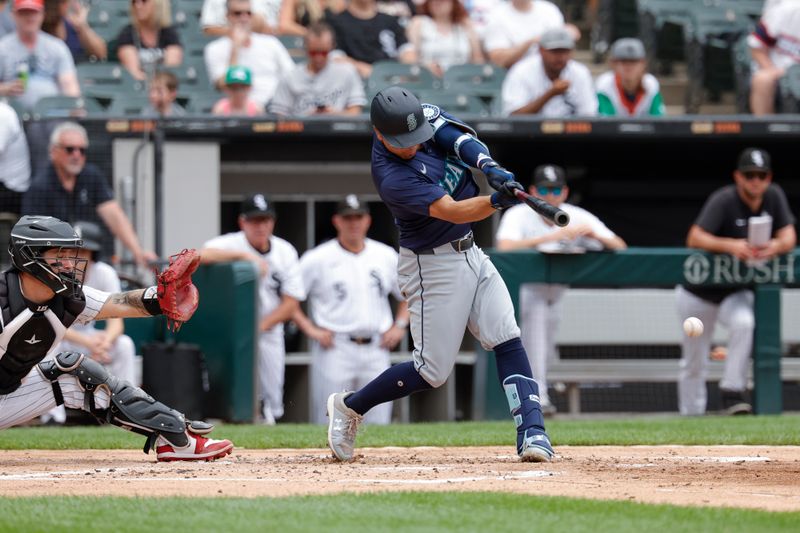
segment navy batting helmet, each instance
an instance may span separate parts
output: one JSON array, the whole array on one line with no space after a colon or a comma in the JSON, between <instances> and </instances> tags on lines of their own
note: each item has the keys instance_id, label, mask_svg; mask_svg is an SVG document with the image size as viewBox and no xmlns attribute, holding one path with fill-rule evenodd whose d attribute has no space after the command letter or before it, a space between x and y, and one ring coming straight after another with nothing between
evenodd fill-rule
<instances>
[{"instance_id":1,"label":"navy batting helmet","mask_svg":"<svg viewBox=\"0 0 800 533\"><path fill-rule=\"evenodd\" d=\"M371 103L370 116L372 125L376 128L390 145L400 148L408 148L429 140L433 136L434 130L424 115L421 103L411 91L399 86L393 86L382 90L376 94Z\"/></svg>"},{"instance_id":2,"label":"navy batting helmet","mask_svg":"<svg viewBox=\"0 0 800 533\"><path fill-rule=\"evenodd\" d=\"M77 252L83 247L83 242L71 225L54 217L25 215L12 228L9 249L13 266L19 270L28 273L58 294L66 294L67 289L72 289L72 296L77 296L82 287L86 261L78 259ZM45 259L42 253L54 248L63 249L64 253L52 262ZM63 259L72 261L72 268L62 268Z\"/></svg>"}]
</instances>

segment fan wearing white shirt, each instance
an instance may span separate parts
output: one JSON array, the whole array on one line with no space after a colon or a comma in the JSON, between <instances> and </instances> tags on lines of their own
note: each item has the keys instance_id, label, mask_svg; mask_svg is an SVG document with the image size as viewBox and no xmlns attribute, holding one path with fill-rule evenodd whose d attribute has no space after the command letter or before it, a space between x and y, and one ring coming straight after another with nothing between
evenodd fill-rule
<instances>
[{"instance_id":1,"label":"fan wearing white shirt","mask_svg":"<svg viewBox=\"0 0 800 533\"><path fill-rule=\"evenodd\" d=\"M525 58L514 65L507 74L502 86L502 109L504 115L538 114L547 117L593 116L598 112L598 102L591 73L586 66L572 59L572 55L575 43L571 33L565 28L556 28L543 33L539 43L539 54Z\"/></svg>"},{"instance_id":2,"label":"fan wearing white shirt","mask_svg":"<svg viewBox=\"0 0 800 533\"><path fill-rule=\"evenodd\" d=\"M574 252L579 250L626 249L626 243L595 216L584 209L566 202L569 192L564 169L555 165L542 165L535 169L529 193L567 212L571 221L566 227L559 227L533 211L526 204L520 204L507 210L500 223L496 236L497 248L503 251L534 248L544 252ZM555 358L556 350L555 339L560 319L561 301L567 289L566 285L534 283L522 285L519 298L521 335L523 344L529 356L534 378L539 386L539 393L543 412L551 415L555 410L548 395L547 372L547 361Z\"/></svg>"}]
</instances>

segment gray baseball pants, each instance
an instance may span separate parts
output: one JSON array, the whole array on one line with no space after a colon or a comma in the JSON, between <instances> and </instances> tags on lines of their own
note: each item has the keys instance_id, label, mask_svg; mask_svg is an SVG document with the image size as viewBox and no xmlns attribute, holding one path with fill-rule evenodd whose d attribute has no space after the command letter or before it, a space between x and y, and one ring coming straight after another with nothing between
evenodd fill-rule
<instances>
[{"instance_id":1,"label":"gray baseball pants","mask_svg":"<svg viewBox=\"0 0 800 533\"><path fill-rule=\"evenodd\" d=\"M520 336L520 331L515 319L513 305L506 285L486 254L477 245L459 253L448 243L434 249L434 254L418 255L412 251L401 247L398 268L399 286L409 305L411 331L414 344L413 357L415 368L432 387L439 387L445 382L452 370L463 339L465 328L469 329L485 349L490 350L497 345Z\"/></svg>"}]
</instances>

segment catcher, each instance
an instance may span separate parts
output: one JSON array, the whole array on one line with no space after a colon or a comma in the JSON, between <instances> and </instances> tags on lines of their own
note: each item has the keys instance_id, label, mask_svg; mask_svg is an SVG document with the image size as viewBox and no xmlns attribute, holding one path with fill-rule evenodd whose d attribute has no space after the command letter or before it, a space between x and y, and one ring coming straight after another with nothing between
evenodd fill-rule
<instances>
[{"instance_id":1,"label":"catcher","mask_svg":"<svg viewBox=\"0 0 800 533\"><path fill-rule=\"evenodd\" d=\"M53 217L23 216L12 229L9 249L13 266L0 274L0 430L35 418L58 405L90 412L100 420L146 436L145 453L155 446L157 461L194 460L212 460L229 454L234 446L229 440L213 440L205 437L214 427L204 422L186 420L182 414L155 400L139 388L113 376L99 363L77 352L63 352L47 357L51 349L60 341L70 324L115 317L142 317L164 314L175 330L193 315L199 301L197 289L191 282L191 276L200 261L195 250L187 250L171 258L169 267L158 276L158 285L147 289L110 294L82 285L87 260L77 257L83 243L70 224Z\"/></svg>"}]
</instances>

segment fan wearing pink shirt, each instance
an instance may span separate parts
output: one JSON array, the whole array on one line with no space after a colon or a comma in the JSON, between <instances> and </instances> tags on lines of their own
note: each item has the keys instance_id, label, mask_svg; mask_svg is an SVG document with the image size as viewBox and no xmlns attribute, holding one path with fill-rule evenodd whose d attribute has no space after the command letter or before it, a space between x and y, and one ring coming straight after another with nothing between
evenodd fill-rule
<instances>
[{"instance_id":1,"label":"fan wearing pink shirt","mask_svg":"<svg viewBox=\"0 0 800 533\"><path fill-rule=\"evenodd\" d=\"M234 65L228 68L225 78L225 84L224 91L227 96L218 101L211 110L214 115L229 116L256 116L264 114L264 108L253 100L249 98L252 82L251 70L246 67Z\"/></svg>"}]
</instances>

